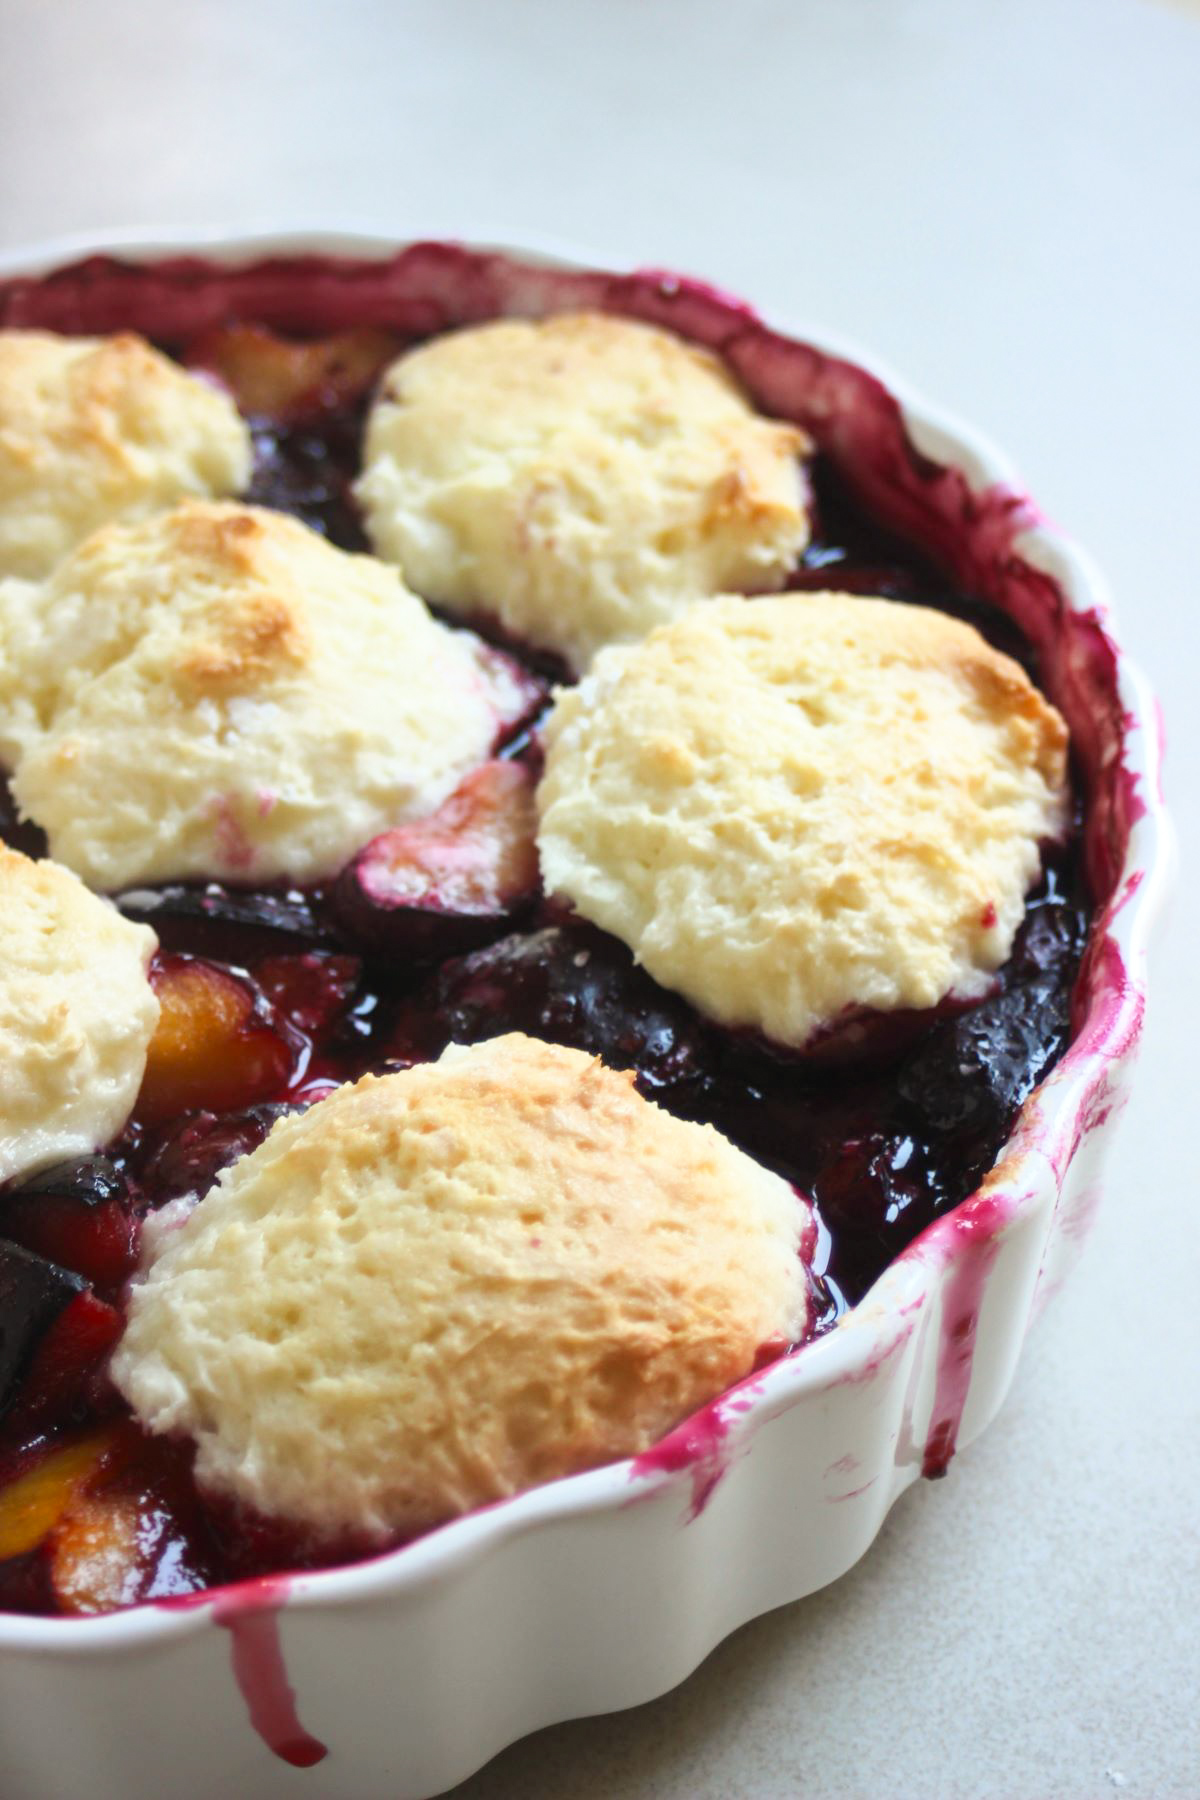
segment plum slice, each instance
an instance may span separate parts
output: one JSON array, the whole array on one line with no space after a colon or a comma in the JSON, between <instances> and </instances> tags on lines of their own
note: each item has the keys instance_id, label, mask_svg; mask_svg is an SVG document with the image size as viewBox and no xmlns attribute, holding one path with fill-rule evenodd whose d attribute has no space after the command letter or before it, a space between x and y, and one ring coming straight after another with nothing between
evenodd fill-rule
<instances>
[{"instance_id":1,"label":"plum slice","mask_svg":"<svg viewBox=\"0 0 1200 1800\"><path fill-rule=\"evenodd\" d=\"M118 1421L47 1446L43 1440L18 1454L14 1465L0 1472L0 1603L22 1610L93 1615L141 1600L189 1593L211 1584L216 1575L204 1548L205 1538L186 1447L148 1440L127 1421Z\"/></svg>"},{"instance_id":2,"label":"plum slice","mask_svg":"<svg viewBox=\"0 0 1200 1800\"><path fill-rule=\"evenodd\" d=\"M31 1553L43 1543L85 1487L123 1455L126 1435L120 1426L108 1426L35 1453L12 1479L0 1485L0 1563Z\"/></svg>"},{"instance_id":3,"label":"plum slice","mask_svg":"<svg viewBox=\"0 0 1200 1800\"><path fill-rule=\"evenodd\" d=\"M266 958L254 967L257 985L274 1007L298 1029L311 1037L319 1037L336 1025L348 1007L362 976L362 962L357 957L313 951L297 955L279 955Z\"/></svg>"},{"instance_id":4,"label":"plum slice","mask_svg":"<svg viewBox=\"0 0 1200 1800\"><path fill-rule=\"evenodd\" d=\"M281 943L321 944L329 937L329 927L322 916L319 896L295 888L242 891L213 882L202 884L174 883L156 887L128 889L114 898L124 915L153 926L164 949L219 957L230 951L230 960L244 961L247 949L271 951Z\"/></svg>"},{"instance_id":5,"label":"plum slice","mask_svg":"<svg viewBox=\"0 0 1200 1800\"><path fill-rule=\"evenodd\" d=\"M43 1343L74 1300L88 1291L83 1278L8 1240L0 1239L0 1417L9 1411L17 1397L29 1369Z\"/></svg>"},{"instance_id":6,"label":"plum slice","mask_svg":"<svg viewBox=\"0 0 1200 1800\"><path fill-rule=\"evenodd\" d=\"M221 1115L203 1110L189 1113L166 1128L165 1134L156 1142L141 1171L142 1187L153 1196L154 1207L190 1195L203 1196L213 1185L220 1171L261 1144L277 1119L287 1115L294 1108L284 1103L265 1103L234 1114Z\"/></svg>"},{"instance_id":7,"label":"plum slice","mask_svg":"<svg viewBox=\"0 0 1200 1800\"><path fill-rule=\"evenodd\" d=\"M212 1584L216 1574L204 1547L204 1533L185 1446L143 1441L131 1443L128 1456L76 1491L54 1525L46 1545L50 1587L57 1610L65 1614L94 1615L145 1600L189 1594Z\"/></svg>"},{"instance_id":8,"label":"plum slice","mask_svg":"<svg viewBox=\"0 0 1200 1800\"><path fill-rule=\"evenodd\" d=\"M491 760L473 771L435 813L385 832L370 843L339 877L335 899L345 928L358 941L375 950L419 957L456 954L499 934L536 897L538 882L533 771L523 761Z\"/></svg>"},{"instance_id":9,"label":"plum slice","mask_svg":"<svg viewBox=\"0 0 1200 1800\"><path fill-rule=\"evenodd\" d=\"M16 1394L6 1422L15 1431L26 1433L61 1418L79 1405L89 1406L105 1399L107 1353L113 1348L123 1329L122 1315L87 1287L75 1294L51 1324L34 1351L32 1361Z\"/></svg>"},{"instance_id":10,"label":"plum slice","mask_svg":"<svg viewBox=\"0 0 1200 1800\"><path fill-rule=\"evenodd\" d=\"M438 1055L448 1042L473 1043L514 1030L587 1051L618 1069L636 1068L642 1091L653 1094L703 1083L711 1056L705 1027L685 1001L657 986L617 939L577 920L528 933L517 933L442 966L429 986L400 1014L390 1047L398 1061L410 1061Z\"/></svg>"},{"instance_id":11,"label":"plum slice","mask_svg":"<svg viewBox=\"0 0 1200 1800\"><path fill-rule=\"evenodd\" d=\"M125 1180L106 1156L91 1156L52 1168L0 1197L0 1228L4 1236L52 1262L77 1273L100 1288L116 1288L131 1274L137 1258L137 1225L128 1201Z\"/></svg>"},{"instance_id":12,"label":"plum slice","mask_svg":"<svg viewBox=\"0 0 1200 1800\"><path fill-rule=\"evenodd\" d=\"M400 339L383 329L360 327L322 338L301 341L286 339L257 324L236 323L213 328L193 344L187 357L190 366L215 373L229 389L242 412L286 421L318 412L333 412L362 398L400 348Z\"/></svg>"},{"instance_id":13,"label":"plum slice","mask_svg":"<svg viewBox=\"0 0 1200 1800\"><path fill-rule=\"evenodd\" d=\"M140 1515L133 1495L108 1496L84 1494L70 1506L54 1533L50 1547L50 1581L59 1609L67 1613L87 1615L113 1610L138 1600L143 1574L139 1548Z\"/></svg>"},{"instance_id":14,"label":"plum slice","mask_svg":"<svg viewBox=\"0 0 1200 1800\"><path fill-rule=\"evenodd\" d=\"M261 1017L254 992L248 984L215 964L181 956L162 957L152 971L152 981L161 1006L160 1018L149 1047L146 1069L135 1112L141 1122L154 1124L203 1107L218 1112L244 1107L271 1097L283 1087L291 1070L292 1053L286 1041Z\"/></svg>"}]
</instances>

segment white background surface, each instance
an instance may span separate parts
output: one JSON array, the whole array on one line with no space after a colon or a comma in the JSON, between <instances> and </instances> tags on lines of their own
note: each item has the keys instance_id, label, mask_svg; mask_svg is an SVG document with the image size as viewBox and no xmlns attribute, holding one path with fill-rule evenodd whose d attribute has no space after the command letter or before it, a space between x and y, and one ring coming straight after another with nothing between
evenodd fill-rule
<instances>
[{"instance_id":1,"label":"white background surface","mask_svg":"<svg viewBox=\"0 0 1200 1800\"><path fill-rule=\"evenodd\" d=\"M1200 1796L1200 1458L1197 974L1188 854L1200 787L1200 0L607 0L340 0L0 1L0 244L129 226L264 228L302 222L514 238L549 234L588 245L602 261L646 260L710 277L778 316L806 319L855 338L1011 451L1046 510L1088 544L1111 576L1126 640L1159 682L1170 730L1169 787L1186 854L1172 932L1164 945L1139 1084L1111 1170L1106 1207L1076 1281L1035 1336L1006 1412L941 1482L908 1494L865 1563L834 1588L744 1629L674 1695L631 1714L556 1728L510 1750L458 1792L462 1800L761 1797Z\"/></svg>"}]
</instances>

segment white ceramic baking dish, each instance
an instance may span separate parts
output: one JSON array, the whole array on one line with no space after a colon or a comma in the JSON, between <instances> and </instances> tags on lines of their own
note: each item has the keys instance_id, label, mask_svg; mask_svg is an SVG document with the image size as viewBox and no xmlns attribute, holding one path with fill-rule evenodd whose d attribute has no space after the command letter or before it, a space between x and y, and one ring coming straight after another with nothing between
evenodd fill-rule
<instances>
[{"instance_id":1,"label":"white ceramic baking dish","mask_svg":"<svg viewBox=\"0 0 1200 1800\"><path fill-rule=\"evenodd\" d=\"M1004 1157L980 1192L923 1234L834 1331L720 1399L649 1455L529 1492L364 1565L225 1589L197 1600L74 1622L0 1614L0 1787L6 1800L129 1800L130 1795L281 1797L311 1793L354 1800L433 1795L456 1783L511 1740L553 1721L642 1703L683 1679L724 1635L755 1615L831 1583L866 1551L899 1493L981 1432L1003 1402L1030 1319L1066 1276L1095 1207L1103 1150L1124 1102L1141 1027L1147 942L1168 882L1173 852L1161 798L1159 721L1146 682L1112 646L1105 586L1090 561L1022 496L1008 464L990 446L826 333L778 336L739 303L697 284L656 273L606 276L560 254L399 245L373 237L308 233L269 239L107 242L104 247L138 267L191 252L230 268L308 253L358 261L384 313L437 323L595 303L657 320L720 348L769 411L801 418L851 469L868 502L900 525L918 520L971 587L1010 609L1039 648L1046 686L1068 717L1089 792L1089 860L1101 904L1081 979L1074 1045L1025 1108ZM39 274L97 248L74 240L3 258L0 278ZM282 324L288 271L273 265L254 290Z\"/></svg>"}]
</instances>

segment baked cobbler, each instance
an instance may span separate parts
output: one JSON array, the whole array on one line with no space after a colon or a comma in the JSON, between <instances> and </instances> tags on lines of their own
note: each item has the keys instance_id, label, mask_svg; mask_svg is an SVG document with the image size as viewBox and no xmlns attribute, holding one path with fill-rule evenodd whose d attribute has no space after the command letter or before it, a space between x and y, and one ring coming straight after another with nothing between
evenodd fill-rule
<instances>
[{"instance_id":1,"label":"baked cobbler","mask_svg":"<svg viewBox=\"0 0 1200 1800\"><path fill-rule=\"evenodd\" d=\"M1019 1106L1063 1049L1088 914L1063 720L1038 690L1034 655L1012 624L864 515L804 430L761 415L720 360L656 326L588 312L437 332L369 327L284 334L242 317L194 317L156 342L0 330L0 749L8 778L0 860L0 1606L79 1615L370 1553L531 1485L637 1453L745 1375L838 1323L901 1248L975 1188L1002 1148Z\"/></svg>"}]
</instances>

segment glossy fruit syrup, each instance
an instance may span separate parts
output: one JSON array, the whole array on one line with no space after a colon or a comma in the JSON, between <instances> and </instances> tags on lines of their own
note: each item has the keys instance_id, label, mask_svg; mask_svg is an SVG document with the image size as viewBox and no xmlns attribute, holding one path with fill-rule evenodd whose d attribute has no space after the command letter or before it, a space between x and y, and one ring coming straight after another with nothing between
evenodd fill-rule
<instances>
[{"instance_id":1,"label":"glossy fruit syrup","mask_svg":"<svg viewBox=\"0 0 1200 1800\"><path fill-rule=\"evenodd\" d=\"M514 734L433 818L382 836L327 889L240 891L216 885L171 885L118 897L128 914L152 922L161 943L152 974L163 1009L137 1108L121 1137L98 1154L0 1192L0 1609L85 1614L319 1561L278 1527L232 1514L197 1492L187 1448L142 1435L104 1373L147 1222L168 1204L201 1194L285 1112L316 1103L337 1083L437 1056L448 1042L473 1042L514 1028L594 1052L613 1066L636 1069L642 1092L678 1115L710 1122L813 1198L819 1222L817 1330L827 1329L926 1225L970 1194L995 1161L1023 1101L1067 1044L1070 998L1090 916L1075 832L1047 854L1012 955L986 1000L875 1032L857 1061L801 1062L750 1036L715 1029L636 967L624 946L539 897L526 839L538 759L535 720ZM369 386L400 340L374 331L292 346L248 326L165 347L228 381L251 419L258 454L251 499L295 514L348 550L365 547L351 495ZM857 514L819 464L814 477L818 529L794 586L850 590L934 605L968 619L1035 673L1026 647L1007 618L952 590L933 566ZM0 836L36 855L43 845L0 794ZM468 872L444 846L476 845Z\"/></svg>"}]
</instances>

